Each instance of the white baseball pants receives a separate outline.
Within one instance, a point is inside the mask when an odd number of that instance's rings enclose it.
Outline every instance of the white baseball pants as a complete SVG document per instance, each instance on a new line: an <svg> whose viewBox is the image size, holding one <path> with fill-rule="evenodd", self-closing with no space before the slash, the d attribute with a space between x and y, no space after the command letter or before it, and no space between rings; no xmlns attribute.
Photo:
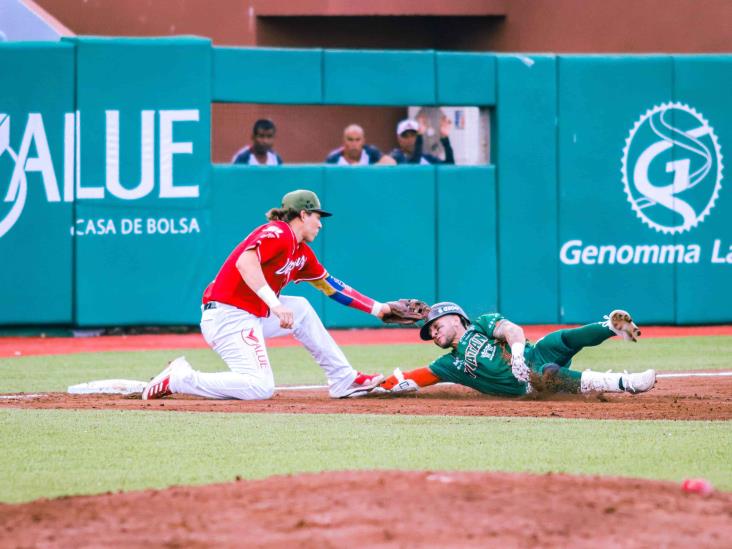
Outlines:
<svg viewBox="0 0 732 549"><path fill-rule="evenodd" d="M264 339L291 334L304 345L326 374L331 396L336 398L352 384L357 374L323 325L320 319L308 301L303 297L280 296L280 302L294 312L294 329L284 329L280 327L278 318L274 315L264 318L257 317L239 308L220 303L214 308L202 312L201 329L206 342L220 355L231 371L227 372L207 373L192 370L175 371L171 377L170 388L174 393L182 393L217 399L257 400L270 398L274 391L274 379Z"/></svg>

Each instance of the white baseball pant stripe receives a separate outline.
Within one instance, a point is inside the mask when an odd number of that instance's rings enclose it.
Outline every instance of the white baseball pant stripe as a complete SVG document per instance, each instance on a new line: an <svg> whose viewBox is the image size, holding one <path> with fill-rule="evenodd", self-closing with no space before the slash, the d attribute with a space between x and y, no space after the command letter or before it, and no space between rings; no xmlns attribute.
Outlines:
<svg viewBox="0 0 732 549"><path fill-rule="evenodd" d="M253 400L270 398L274 391L274 379L264 339L291 334L303 344L326 374L331 396L338 397L353 383L356 373L341 350L327 331L313 308L305 298L290 296L280 296L280 302L294 312L294 329L284 329L280 327L278 318L274 315L264 318L257 317L239 308L219 303L215 308L203 310L201 324L202 334L212 349L220 355L231 371L227 372L206 373L193 370L171 376L170 387L173 392L219 399Z"/></svg>

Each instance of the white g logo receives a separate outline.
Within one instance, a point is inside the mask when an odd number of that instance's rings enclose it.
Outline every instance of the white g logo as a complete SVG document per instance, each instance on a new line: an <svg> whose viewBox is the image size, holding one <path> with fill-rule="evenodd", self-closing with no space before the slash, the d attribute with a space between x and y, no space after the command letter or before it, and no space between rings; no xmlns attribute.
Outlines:
<svg viewBox="0 0 732 549"><path fill-rule="evenodd" d="M722 156L719 144L711 126L699 113L689 106L674 102L656 106L644 114L635 124L626 140L622 162L622 174L625 191L633 209L642 221L657 231L669 234L680 233L691 229L701 223L713 207L721 187L722 175Z"/></svg>
<svg viewBox="0 0 732 549"><path fill-rule="evenodd" d="M10 117L6 114L0 112L0 161L5 153L12 159L14 169L12 171L14 177L19 177L18 186L10 184L6 194L3 199L4 203L13 203L9 210L3 217L0 212L0 238L11 229L21 215L25 204L27 193L27 180L25 170L16 168L18 157L17 153L11 149L9 145L10 137ZM17 191L13 192L14 187Z"/></svg>

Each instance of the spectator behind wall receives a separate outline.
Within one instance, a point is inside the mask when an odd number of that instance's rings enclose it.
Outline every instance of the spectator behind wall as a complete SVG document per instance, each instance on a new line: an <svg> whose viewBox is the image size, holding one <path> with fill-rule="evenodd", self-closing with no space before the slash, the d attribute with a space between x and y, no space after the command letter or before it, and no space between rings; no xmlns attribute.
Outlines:
<svg viewBox="0 0 732 549"><path fill-rule="evenodd" d="M365 144L365 133L362 127L356 124L351 124L344 129L343 134L343 145L329 154L325 161L327 164L346 165L361 165L384 164L394 165L396 162L391 157L382 154L378 148L374 146Z"/></svg>
<svg viewBox="0 0 732 549"><path fill-rule="evenodd" d="M280 156L275 152L273 148L276 131L275 125L271 120L265 119L260 119L255 122L252 130L251 141L251 145L247 145L236 153L232 160L232 164L263 165L281 165L283 162Z"/></svg>
<svg viewBox="0 0 732 549"><path fill-rule="evenodd" d="M440 122L440 141L445 151L445 159L443 160L433 155L423 153L423 137L426 127L423 120L417 121L410 119L401 120L397 126L397 139L400 146L392 150L390 154L397 164L454 164L454 156L449 137L451 122L449 118L443 115Z"/></svg>

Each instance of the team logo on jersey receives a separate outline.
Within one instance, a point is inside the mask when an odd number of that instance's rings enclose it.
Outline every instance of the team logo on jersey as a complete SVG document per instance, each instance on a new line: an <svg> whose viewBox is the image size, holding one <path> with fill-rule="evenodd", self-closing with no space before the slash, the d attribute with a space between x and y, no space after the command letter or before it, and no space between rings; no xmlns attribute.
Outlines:
<svg viewBox="0 0 732 549"><path fill-rule="evenodd" d="M625 191L632 208L643 222L657 231L667 234L682 233L695 227L704 220L714 206L721 187L723 167L721 149L713 129L701 114L691 107L677 102L668 102L654 107L641 116L631 130L623 152L622 165L622 175Z"/></svg>
<svg viewBox="0 0 732 549"><path fill-rule="evenodd" d="M474 332L468 341L465 352L464 363L465 363L464 372L474 378L478 377L474 374L478 367L478 357L481 350L488 342L488 337L478 332Z"/></svg>
<svg viewBox="0 0 732 549"><path fill-rule="evenodd" d="M275 273L279 275L285 276L295 269L302 269L306 262L305 256L301 256L294 260L290 259L279 269Z"/></svg>
<svg viewBox="0 0 732 549"><path fill-rule="evenodd" d="M496 346L489 343L490 344L486 344L480 354L481 358L485 358L489 360L493 360L494 357L496 352L497 347Z"/></svg>
<svg viewBox="0 0 732 549"><path fill-rule="evenodd" d="M269 226L262 230L261 236L265 238L279 238L283 234L283 230L278 227L274 226Z"/></svg>

